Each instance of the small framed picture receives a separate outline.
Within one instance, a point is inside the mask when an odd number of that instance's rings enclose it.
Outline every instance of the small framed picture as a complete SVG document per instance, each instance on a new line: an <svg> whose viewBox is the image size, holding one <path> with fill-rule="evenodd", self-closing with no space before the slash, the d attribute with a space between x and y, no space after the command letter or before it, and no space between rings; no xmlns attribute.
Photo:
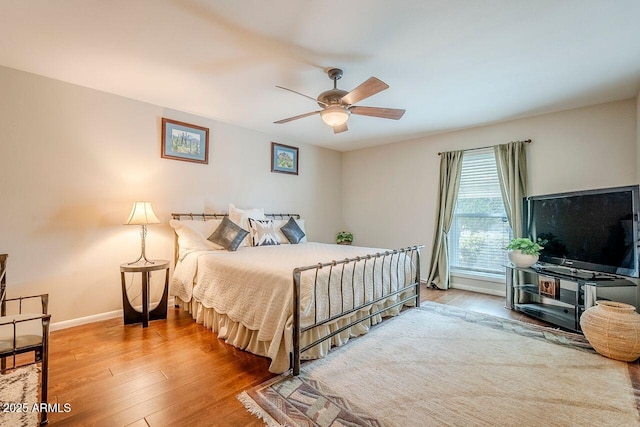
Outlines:
<svg viewBox="0 0 640 427"><path fill-rule="evenodd" d="M163 158L208 164L209 138L209 129L203 127L163 118L162 121L162 138L161 157Z"/></svg>
<svg viewBox="0 0 640 427"><path fill-rule="evenodd" d="M539 294L553 298L560 298L560 279L551 277L543 276L538 276Z"/></svg>
<svg viewBox="0 0 640 427"><path fill-rule="evenodd" d="M298 148L273 142L271 144L271 172L284 173L298 175L298 162L299 158L298 153Z"/></svg>

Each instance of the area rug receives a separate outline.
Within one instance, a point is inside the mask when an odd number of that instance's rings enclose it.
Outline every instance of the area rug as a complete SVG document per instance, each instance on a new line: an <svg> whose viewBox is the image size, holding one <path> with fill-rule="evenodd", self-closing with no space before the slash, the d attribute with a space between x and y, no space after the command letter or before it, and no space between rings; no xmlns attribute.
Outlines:
<svg viewBox="0 0 640 427"><path fill-rule="evenodd" d="M238 397L252 413L263 418L268 425L307 426L563 426L569 425L639 426L640 420L635 394L639 389L637 363L629 364L608 359L595 353L581 335L466 311L430 302L384 322L366 334L333 351L324 359L303 363L300 377L282 375L243 393Z"/></svg>
<svg viewBox="0 0 640 427"><path fill-rule="evenodd" d="M39 379L39 373L40 369L33 364L22 368L19 368L6 374L0 374L0 426L7 427L37 426L39 423L39 412L32 411L33 405L38 403Z"/></svg>

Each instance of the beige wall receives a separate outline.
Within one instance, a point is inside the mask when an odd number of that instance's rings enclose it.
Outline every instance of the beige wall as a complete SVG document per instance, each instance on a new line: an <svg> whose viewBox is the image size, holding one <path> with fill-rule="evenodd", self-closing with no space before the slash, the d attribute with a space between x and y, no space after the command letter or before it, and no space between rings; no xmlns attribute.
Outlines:
<svg viewBox="0 0 640 427"><path fill-rule="evenodd" d="M150 200L163 224L150 226L146 252L150 257L172 259L173 237L168 223L171 212L226 211L230 202L241 208L262 207L269 212L297 212L307 219L307 230L311 240L332 242L341 224L341 153L330 150L281 140L277 142L299 146L300 176L270 173L270 136L195 116L6 68L0 68L0 168L2 180L0 187L2 214L0 224L0 253L9 253L8 282L10 296L49 292L53 323L110 313L122 309L119 264L135 259L140 251L139 226L122 226L134 200ZM208 166L160 158L160 133L162 116L210 128L210 153ZM139 274L131 290L135 295L140 292ZM152 280L159 281L161 275L155 274Z"/></svg>
<svg viewBox="0 0 640 427"><path fill-rule="evenodd" d="M422 254L422 269L424 276L428 271L434 228L439 169L438 152L495 145L515 140L532 139L533 143L528 147L530 194L542 194L632 184L636 182L636 149L638 145L636 134L636 99L615 102L433 136L402 143L343 153L343 226L353 232L357 244L394 247L423 243L427 245ZM501 291L505 285L489 284L495 291ZM365 192L361 188L373 189Z"/></svg>

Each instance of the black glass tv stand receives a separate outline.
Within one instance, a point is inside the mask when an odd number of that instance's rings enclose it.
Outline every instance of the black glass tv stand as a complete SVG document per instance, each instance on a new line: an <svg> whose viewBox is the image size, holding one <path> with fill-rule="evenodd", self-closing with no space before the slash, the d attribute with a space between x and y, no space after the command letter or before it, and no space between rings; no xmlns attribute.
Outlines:
<svg viewBox="0 0 640 427"><path fill-rule="evenodd" d="M604 273L585 271L566 267L542 265L536 265L531 268L542 274L546 274L555 275L569 279L591 281L616 280L618 277Z"/></svg>
<svg viewBox="0 0 640 427"><path fill-rule="evenodd" d="M539 265L529 268L522 268L509 264L506 268L506 308L518 311L560 327L564 329L576 332L581 332L579 321L582 313L600 299L610 299L609 294L616 294L616 301L624 302L638 307L637 286L637 279L622 277L606 274ZM623 290L624 300L617 297L619 290Z"/></svg>

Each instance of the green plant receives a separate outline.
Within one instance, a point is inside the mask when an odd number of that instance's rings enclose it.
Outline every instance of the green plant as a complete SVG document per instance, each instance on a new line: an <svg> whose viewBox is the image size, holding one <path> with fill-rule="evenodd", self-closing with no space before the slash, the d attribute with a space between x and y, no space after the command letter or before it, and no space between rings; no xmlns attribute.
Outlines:
<svg viewBox="0 0 640 427"><path fill-rule="evenodd" d="M342 231L337 234L336 241L339 244L345 242L352 242L353 240L353 234L350 232L346 231Z"/></svg>
<svg viewBox="0 0 640 427"><path fill-rule="evenodd" d="M514 238L505 249L512 250L520 250L522 254L536 255L540 255L540 251L545 248L543 247L548 241L538 238L536 242L534 242L528 238Z"/></svg>

